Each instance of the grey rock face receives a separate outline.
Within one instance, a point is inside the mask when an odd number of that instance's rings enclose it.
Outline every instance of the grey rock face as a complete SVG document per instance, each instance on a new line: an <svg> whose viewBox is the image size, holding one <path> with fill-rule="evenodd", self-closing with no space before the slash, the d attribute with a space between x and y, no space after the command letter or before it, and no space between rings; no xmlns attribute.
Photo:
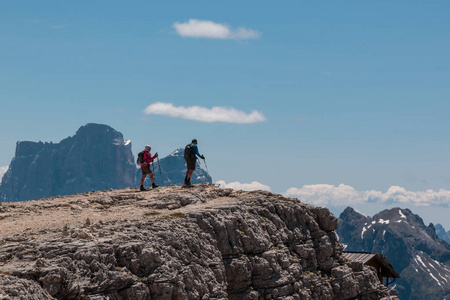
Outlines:
<svg viewBox="0 0 450 300"><path fill-rule="evenodd" d="M56 144L38 142L17 142L15 155L7 172L4 176L0 188L0 201L21 201L60 195L66 195L94 190L101 190L113 188L123 188L135 185L136 179L136 168L131 151L131 143L124 141L123 135L109 126L96 124L88 124L81 127L74 136L67 138Z"/></svg>
<svg viewBox="0 0 450 300"><path fill-rule="evenodd" d="M3 205L0 217L0 227L17 214L31 218L44 215L47 209L57 210L64 217L89 211L90 218L81 223L49 228L37 232L26 230L22 233L4 237L0 242L0 295L12 296L10 286L20 286L24 295L38 294L38 299L260 299L398 299L395 293L381 285L373 269L360 265L348 264L342 256L342 247L336 236L337 219L326 209L305 205L295 199L289 199L267 192L246 192L220 189L208 184L201 184L187 190L176 186L162 187L150 192L138 193L135 189L95 192L58 198ZM116 208L124 211L123 216L110 218ZM130 211L135 218L125 218ZM99 215L109 221L97 220ZM82 210L73 209L78 205Z"/></svg>
<svg viewBox="0 0 450 300"><path fill-rule="evenodd" d="M395 270L399 273L401 278L396 280L396 288L401 299L422 299L425 294L427 299L446 299L450 294L450 249L449 245L437 237L433 224L426 226L418 215L413 214L409 209L394 208L389 210L385 210L371 217L361 215L349 207L340 215L338 233L341 243L347 245L346 251L365 251L382 254L388 257Z"/></svg>

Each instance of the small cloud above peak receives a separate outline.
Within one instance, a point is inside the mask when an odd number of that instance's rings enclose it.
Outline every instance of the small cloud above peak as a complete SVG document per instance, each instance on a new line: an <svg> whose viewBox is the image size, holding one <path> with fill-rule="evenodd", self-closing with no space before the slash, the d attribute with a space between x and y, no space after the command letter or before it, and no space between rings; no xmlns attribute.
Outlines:
<svg viewBox="0 0 450 300"><path fill-rule="evenodd" d="M221 24L213 22L208 20L203 20L191 19L187 22L183 23L174 23L173 26L177 32L177 34L183 37L194 38L224 39L242 40L255 39L260 39L261 33L255 30L247 28L241 27L234 29L230 26L226 24Z"/></svg>
<svg viewBox="0 0 450 300"><path fill-rule="evenodd" d="M215 107L209 108L197 106L183 107L185 106L175 106L171 103L156 102L148 106L144 111L145 114L152 115L161 115L202 122L214 123L214 122L237 123L255 123L262 122L266 120L265 116L261 113L257 111L253 111L249 114L231 107Z"/></svg>

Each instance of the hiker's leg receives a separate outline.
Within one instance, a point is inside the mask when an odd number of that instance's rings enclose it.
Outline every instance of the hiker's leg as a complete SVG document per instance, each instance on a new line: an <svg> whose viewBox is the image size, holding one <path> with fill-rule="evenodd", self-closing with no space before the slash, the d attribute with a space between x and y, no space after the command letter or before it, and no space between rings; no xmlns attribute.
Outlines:
<svg viewBox="0 0 450 300"><path fill-rule="evenodd" d="M187 167L188 171L187 174L189 179L191 178L196 166L196 160L195 158L193 159L189 159L188 162Z"/></svg>
<svg viewBox="0 0 450 300"><path fill-rule="evenodd" d="M150 173L150 176L151 180L153 186L154 183L154 177L153 173L154 172Z"/></svg>
<svg viewBox="0 0 450 300"><path fill-rule="evenodd" d="M142 175L141 182L141 186L143 186L146 176L146 175L144 172Z"/></svg>

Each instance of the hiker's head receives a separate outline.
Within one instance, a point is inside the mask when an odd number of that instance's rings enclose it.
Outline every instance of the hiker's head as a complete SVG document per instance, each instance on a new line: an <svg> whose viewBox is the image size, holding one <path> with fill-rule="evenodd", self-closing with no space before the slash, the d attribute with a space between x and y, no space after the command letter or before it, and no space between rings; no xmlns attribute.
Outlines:
<svg viewBox="0 0 450 300"><path fill-rule="evenodd" d="M195 139L193 139L192 142L193 144L197 144L197 140Z"/></svg>
<svg viewBox="0 0 450 300"><path fill-rule="evenodd" d="M148 152L149 151L151 150L151 147L148 145L146 145L145 148Z"/></svg>

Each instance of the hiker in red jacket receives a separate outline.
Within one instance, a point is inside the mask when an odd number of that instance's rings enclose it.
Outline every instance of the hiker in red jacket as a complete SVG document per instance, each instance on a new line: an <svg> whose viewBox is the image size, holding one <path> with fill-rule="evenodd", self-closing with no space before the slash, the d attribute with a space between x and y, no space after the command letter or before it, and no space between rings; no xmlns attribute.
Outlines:
<svg viewBox="0 0 450 300"><path fill-rule="evenodd" d="M147 175L149 173L152 184L152 188L155 188L159 186L154 183L154 177L153 173L150 168L150 163L152 163L155 158L158 157L158 153L157 153L152 157L150 152L151 148L151 147L147 145L143 151L144 153L144 162L141 166L142 176L141 180L140 191L144 191L146 190L143 185Z"/></svg>

